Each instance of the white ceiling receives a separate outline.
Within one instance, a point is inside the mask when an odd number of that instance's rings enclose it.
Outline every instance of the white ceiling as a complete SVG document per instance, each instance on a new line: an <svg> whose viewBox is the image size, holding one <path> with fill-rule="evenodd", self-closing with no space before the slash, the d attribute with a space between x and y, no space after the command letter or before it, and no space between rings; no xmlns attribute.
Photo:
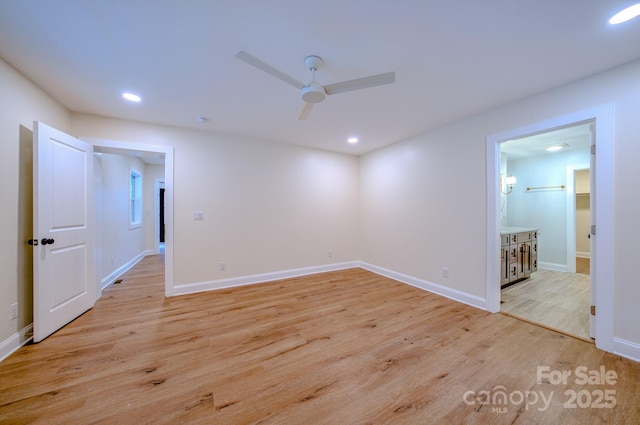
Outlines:
<svg viewBox="0 0 640 425"><path fill-rule="evenodd" d="M165 155L162 153L147 151L137 151L129 149L122 148L117 148L101 146L95 146L94 151L98 154L105 154L121 155L133 157L138 158L146 164L157 165L165 165Z"/></svg>
<svg viewBox="0 0 640 425"><path fill-rule="evenodd" d="M627 0L378 0L240 0L236 1L206 0L156 1L146 0L0 0L0 56L73 111L304 145L358 155L465 117L640 58L640 18L613 28L606 19L631 2ZM325 64L316 77L324 84L396 70L395 84L334 95L314 107L308 121L297 121L302 102L296 89L234 58L240 48L300 80L311 80L302 60L311 53L323 57ZM129 104L119 97L127 89L143 96L141 104ZM346 138L355 134L361 141L356 145L346 144ZM201 125L195 117L206 116L210 122Z"/></svg>
<svg viewBox="0 0 640 425"><path fill-rule="evenodd" d="M500 144L501 153L507 153L507 160L513 160L546 155L553 155L557 153L578 150L589 150L591 141L590 123L587 122L538 134L532 135L517 139L504 142ZM547 148L552 146L563 146L562 150L553 152L546 151Z"/></svg>

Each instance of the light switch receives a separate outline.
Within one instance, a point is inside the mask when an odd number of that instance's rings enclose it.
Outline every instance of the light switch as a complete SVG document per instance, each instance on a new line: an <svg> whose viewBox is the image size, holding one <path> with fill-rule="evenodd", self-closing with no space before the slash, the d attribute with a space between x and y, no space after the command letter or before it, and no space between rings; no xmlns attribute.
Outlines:
<svg viewBox="0 0 640 425"><path fill-rule="evenodd" d="M204 219L204 212L202 211L194 211L193 213L193 217L194 221L203 221Z"/></svg>

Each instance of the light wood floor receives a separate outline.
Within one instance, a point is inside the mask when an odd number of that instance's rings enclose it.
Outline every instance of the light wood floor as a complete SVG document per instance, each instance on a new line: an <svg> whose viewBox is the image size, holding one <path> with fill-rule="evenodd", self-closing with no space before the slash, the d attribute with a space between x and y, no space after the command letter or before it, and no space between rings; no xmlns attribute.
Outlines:
<svg viewBox="0 0 640 425"><path fill-rule="evenodd" d="M168 299L164 299L161 257L151 255L126 274L122 283L107 288L94 308L43 342L23 347L0 364L0 423L5 424L402 424L639 424L640 364L600 351L594 345L500 314L488 313L359 269L334 272ZM603 367L618 374L616 385L580 385L570 378L567 384L554 384L546 377L537 382L538 366L547 366L554 371L572 370L581 365L592 371ZM567 407L568 391L581 391L614 390L614 408ZM526 406L519 397L527 391L537 391L551 401L546 410L542 401ZM502 406L492 398L473 396L503 390L512 398Z"/></svg>
<svg viewBox="0 0 640 425"><path fill-rule="evenodd" d="M590 273L590 259L588 258L583 258L577 257L576 260L576 273L585 274L589 275Z"/></svg>
<svg viewBox="0 0 640 425"><path fill-rule="evenodd" d="M589 332L589 274L568 273L539 269L530 278L503 289L502 298L501 311L551 328L556 329L581 338L590 339Z"/></svg>

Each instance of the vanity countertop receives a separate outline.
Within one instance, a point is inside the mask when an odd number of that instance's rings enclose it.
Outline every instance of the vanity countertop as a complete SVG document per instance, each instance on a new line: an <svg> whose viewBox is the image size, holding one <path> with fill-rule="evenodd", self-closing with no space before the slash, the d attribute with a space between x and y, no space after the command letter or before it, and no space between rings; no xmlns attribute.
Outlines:
<svg viewBox="0 0 640 425"><path fill-rule="evenodd" d="M502 234L520 233L521 232L534 231L539 229L532 227L501 227L500 232Z"/></svg>

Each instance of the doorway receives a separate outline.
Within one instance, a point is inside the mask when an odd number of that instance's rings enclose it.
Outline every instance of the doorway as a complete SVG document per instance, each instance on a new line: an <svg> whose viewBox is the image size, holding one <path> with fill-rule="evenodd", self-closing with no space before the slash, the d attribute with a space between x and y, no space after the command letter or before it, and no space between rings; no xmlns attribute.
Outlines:
<svg viewBox="0 0 640 425"><path fill-rule="evenodd" d="M533 135L506 141L500 144L501 173L517 176L517 182L509 191L501 190L501 223L505 229L524 228L536 229L536 239L530 244L536 248L532 260L536 263L530 276L522 280L513 279L501 287L501 312L543 326L586 340L590 340L589 294L590 290L589 273L576 274L577 251L584 255L590 252L589 240L583 228L589 229L588 201L589 180L575 179L576 175L589 179L589 169L592 122L588 121ZM586 200L588 209L581 208Z"/></svg>
<svg viewBox="0 0 640 425"><path fill-rule="evenodd" d="M597 169L592 166L592 180L598 188L597 198L593 195L591 212L595 235L591 239L591 286L592 305L596 306L596 315L591 317L597 347L610 352L614 352L613 323L613 288L607 284L609 276L613 274L613 118L613 106L607 104L557 117L537 123L487 136L487 186L486 190L487 202L487 252L486 303L488 311L496 313L500 311L500 251L501 247L500 232L500 198L497 191L500 186L500 144L507 141L571 126L579 123L594 122L594 132L597 148L593 148L591 159L597 157Z"/></svg>
<svg viewBox="0 0 640 425"><path fill-rule="evenodd" d="M590 179L590 172L589 168L573 169L573 173L575 184L575 207L573 211L575 219L575 233L576 259L575 272L581 274L589 274L591 257L590 242L591 235L590 232L590 200L591 196Z"/></svg>
<svg viewBox="0 0 640 425"><path fill-rule="evenodd" d="M88 140L82 140L83 145L90 147L96 155L92 161L94 166L99 160L101 153L111 151L132 156L149 155L163 158L162 163L162 171L167 190L164 212L165 213L167 252L165 263L165 294L171 294L173 286L173 220L172 196L171 192L173 185L173 148L158 147L100 140ZM100 236L96 231L95 223L101 219L99 212L102 208L96 208L101 200L99 194L100 178L93 167L86 166L82 177L74 177L75 181L92 181L93 188L84 186L82 190L89 189L83 199L88 199L93 211L84 215L76 214L74 223L81 222L88 217L93 217L83 229L87 230L91 241L88 255L84 256L84 260L77 258L72 259L75 266L65 268L69 270L79 268L84 264L89 271L86 279L81 279L88 287L83 293L90 294L91 304L100 296L101 292L102 275L97 266L101 263ZM21 126L20 137L20 163L21 193L20 206L25 208L24 219L20 224L20 229L24 231L24 240L39 232L34 230L34 194L42 191L35 191L33 186L34 178L34 131ZM30 289L36 287L32 250L27 248L25 243L25 249L20 253L20 257L25 259L24 274L19 276L23 279L21 286ZM20 309L26 313L27 320L32 318L34 329L36 324L36 309L32 307L34 303L33 290L21 298L27 300L25 307ZM41 123L36 123L43 134L49 132L55 132L55 139L61 144L60 140L67 139L78 140L55 129L48 127ZM25 341L32 328L30 324L21 332ZM79 164L91 164L90 155ZM54 238L48 239L47 245L54 244ZM65 316L64 320L55 322L65 323L69 321ZM70 186L63 180L65 190ZM71 161L76 169L80 167L75 162ZM77 316L78 312L74 311L70 317ZM38 172L43 167L38 163ZM125 210L125 217L131 212ZM40 320L40 325L48 321ZM95 174L90 174L92 167ZM66 163L57 161L58 165ZM69 209L76 212L77 208ZM29 184L22 184L23 180ZM127 197L125 189L125 202ZM91 202L93 198L97 203ZM36 340L43 339L39 336ZM77 149L70 152L80 151ZM66 301L64 305L70 304Z"/></svg>
<svg viewBox="0 0 640 425"><path fill-rule="evenodd" d="M165 240L165 233L164 210L164 201L165 189L160 187L158 198L159 198L159 230L158 228L159 234L159 243L164 244Z"/></svg>
<svg viewBox="0 0 640 425"><path fill-rule="evenodd" d="M153 193L154 199L154 244L156 253L161 254L165 254L165 245L166 233L165 226L166 228L165 210L166 206L165 193L165 185L164 178L154 178L154 189Z"/></svg>
<svg viewBox="0 0 640 425"><path fill-rule="evenodd" d="M154 210L148 215L152 222L150 232L154 241L155 253L160 253L159 241L159 222L160 208L157 195L159 186L157 182L161 181L164 192L164 201L162 210L164 227L164 247L165 295L170 297L173 293L173 186L174 150L170 147L156 146L125 142L96 139L85 139L94 145L94 150L99 153L113 153L121 155L137 157L149 164L163 165L163 177L153 180L153 198L148 199Z"/></svg>

